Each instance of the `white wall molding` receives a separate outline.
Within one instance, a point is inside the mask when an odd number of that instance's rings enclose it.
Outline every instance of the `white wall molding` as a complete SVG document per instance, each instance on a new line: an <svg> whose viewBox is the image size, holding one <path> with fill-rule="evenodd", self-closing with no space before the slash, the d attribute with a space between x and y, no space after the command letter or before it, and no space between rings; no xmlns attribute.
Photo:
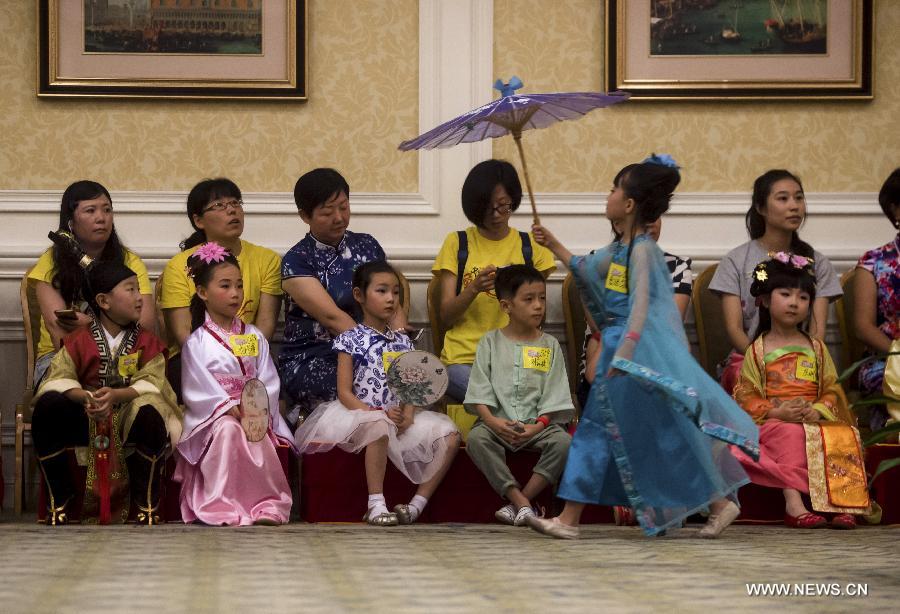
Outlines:
<svg viewBox="0 0 900 614"><path fill-rule="evenodd" d="M667 217L682 216L744 216L749 205L751 194L742 192L693 192L676 194ZM353 192L350 197L354 216L392 216L416 214L434 214L438 212L423 194L403 193L375 193ZM187 191L119 191L112 194L116 215L157 215L170 214L185 215ZM876 193L830 193L806 193L810 216L882 216ZM607 193L537 193L536 202L542 216L571 215L596 216L604 211ZM58 214L62 190L0 190L0 214ZM246 215L268 215L296 217L298 213L291 192L244 192ZM530 210L521 206L514 216L518 218L530 218ZM422 175L419 183L430 184L435 177ZM419 152L424 158L435 152ZM454 190L453 198L459 199Z"/></svg>

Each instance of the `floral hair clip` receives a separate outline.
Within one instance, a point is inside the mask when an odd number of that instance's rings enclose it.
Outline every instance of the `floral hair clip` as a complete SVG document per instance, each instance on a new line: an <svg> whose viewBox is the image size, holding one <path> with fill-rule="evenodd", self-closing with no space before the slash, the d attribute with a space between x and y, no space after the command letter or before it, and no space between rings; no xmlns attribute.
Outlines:
<svg viewBox="0 0 900 614"><path fill-rule="evenodd" d="M653 153L641 162L645 164L655 164L664 166L678 170L681 168L671 156L667 154L659 154Z"/></svg>
<svg viewBox="0 0 900 614"><path fill-rule="evenodd" d="M213 242L208 242L203 245L194 252L193 256L206 264L210 264L214 262L223 262L229 253L228 250L217 243Z"/></svg>
<svg viewBox="0 0 900 614"><path fill-rule="evenodd" d="M801 269L807 268L814 263L814 259L789 252L769 252L767 256L784 264L789 264L794 266L794 268Z"/></svg>

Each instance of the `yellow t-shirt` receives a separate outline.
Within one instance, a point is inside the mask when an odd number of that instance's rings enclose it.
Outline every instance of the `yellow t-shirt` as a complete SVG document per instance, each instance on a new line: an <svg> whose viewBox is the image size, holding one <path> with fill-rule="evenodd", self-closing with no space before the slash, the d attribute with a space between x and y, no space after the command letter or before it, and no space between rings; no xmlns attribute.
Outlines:
<svg viewBox="0 0 900 614"><path fill-rule="evenodd" d="M261 293L277 296L282 296L280 265L282 259L272 250L241 240L241 251L237 258L241 271L244 293L244 302L238 315L246 323L255 324ZM199 246L181 252L172 257L164 268L159 308L164 309L189 307L192 298L195 293L195 285L187 274L187 259ZM176 344L169 347L169 357L175 356L181 349Z"/></svg>
<svg viewBox="0 0 900 614"><path fill-rule="evenodd" d="M495 295L492 291L480 293L445 336L441 359L448 364L470 364L474 362L476 347L482 336L490 330L506 326L509 318L501 309ZM473 281L481 269L491 264L501 267L513 264L524 264L521 236L513 227L504 239L495 241L484 238L473 225L466 229L468 244L468 257L463 274L463 288ZM452 231L446 238L432 268L433 273L438 274L444 270L458 274L457 256L459 245L457 233ZM549 250L537 244L530 234L533 253L532 262L534 267L543 274L556 268L553 255Z"/></svg>
<svg viewBox="0 0 900 614"><path fill-rule="evenodd" d="M51 284L55 273L55 265L52 254L52 248L48 248L41 256L35 265L28 274L28 279L34 279ZM140 293L144 295L152 295L152 288L146 267L138 256L126 248L125 253L125 265L137 274ZM36 359L55 350L51 337L42 317L40 336L36 351Z"/></svg>

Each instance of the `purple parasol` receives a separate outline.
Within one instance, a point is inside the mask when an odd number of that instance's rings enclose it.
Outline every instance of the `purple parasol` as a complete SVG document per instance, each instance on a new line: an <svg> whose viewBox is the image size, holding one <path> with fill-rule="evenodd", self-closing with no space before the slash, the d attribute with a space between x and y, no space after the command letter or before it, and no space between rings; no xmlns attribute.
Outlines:
<svg viewBox="0 0 900 614"><path fill-rule="evenodd" d="M493 87L501 91L501 98L479 107L445 123L413 139L400 143L399 150L429 149L454 146L460 143L469 143L511 134L516 142L521 159L535 223L539 222L521 140L522 130L543 128L557 122L579 118L594 109L606 107L627 100L631 95L620 91L608 93L578 92L515 95L514 91L524 86L519 78L513 77L507 85L498 80Z"/></svg>

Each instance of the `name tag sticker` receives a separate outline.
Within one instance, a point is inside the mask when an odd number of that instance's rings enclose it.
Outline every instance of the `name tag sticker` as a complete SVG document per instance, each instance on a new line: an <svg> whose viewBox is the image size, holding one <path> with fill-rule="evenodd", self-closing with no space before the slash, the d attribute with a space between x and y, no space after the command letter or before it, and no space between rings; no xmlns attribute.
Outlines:
<svg viewBox="0 0 900 614"><path fill-rule="evenodd" d="M551 348L544 347L527 346L523 348L523 366L527 369L533 369L545 372L549 371L552 354Z"/></svg>
<svg viewBox="0 0 900 614"><path fill-rule="evenodd" d="M614 263L610 263L605 286L608 289L620 293L627 294L627 285L626 281L627 267Z"/></svg>
<svg viewBox="0 0 900 614"><path fill-rule="evenodd" d="M231 349L235 356L246 357L254 357L259 355L259 346L257 336L252 333L249 334L234 334L229 337L229 344Z"/></svg>
<svg viewBox="0 0 900 614"><path fill-rule="evenodd" d="M797 361L795 376L799 379L812 382L817 381L816 372L816 360L806 356L801 356Z"/></svg>
<svg viewBox="0 0 900 614"><path fill-rule="evenodd" d="M386 373L390 367L397 358L405 352L399 351L387 351L382 353L383 365L383 371Z"/></svg>
<svg viewBox="0 0 900 614"><path fill-rule="evenodd" d="M126 378L133 377L138 371L140 352L120 356L118 360L118 372L121 377Z"/></svg>

